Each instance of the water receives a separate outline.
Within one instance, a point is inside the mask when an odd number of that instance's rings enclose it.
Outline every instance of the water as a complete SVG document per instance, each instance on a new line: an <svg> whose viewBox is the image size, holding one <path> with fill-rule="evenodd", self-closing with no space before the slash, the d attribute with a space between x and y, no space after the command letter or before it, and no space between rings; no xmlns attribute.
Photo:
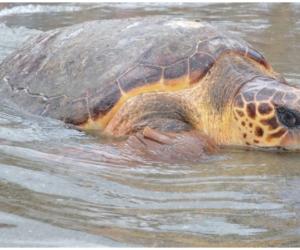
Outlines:
<svg viewBox="0 0 300 250"><path fill-rule="evenodd" d="M300 155L296 153L275 152L234 148L222 148L217 158L201 163L177 164L148 159L134 152L118 149L110 145L109 139L98 137L65 127L62 123L29 115L16 108L1 104L0 112L0 246L47 246L124 246L174 246L213 247L222 246L300 246ZM29 36L48 30L89 20L161 15L201 19L228 30L249 42L268 59L272 66L290 82L300 84L299 62L300 50L300 5L287 3L232 3L228 4L192 3L133 3L109 4L105 3L29 4L13 4L5 3L0 5L0 62Z"/></svg>

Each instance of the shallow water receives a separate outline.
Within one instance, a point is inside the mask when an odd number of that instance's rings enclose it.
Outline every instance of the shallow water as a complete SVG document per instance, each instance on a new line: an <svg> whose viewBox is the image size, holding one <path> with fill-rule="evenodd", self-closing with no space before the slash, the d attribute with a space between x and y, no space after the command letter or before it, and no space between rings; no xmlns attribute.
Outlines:
<svg viewBox="0 0 300 250"><path fill-rule="evenodd" d="M107 138L101 138L68 128L58 121L36 117L2 104L0 108L0 246L192 246L300 246L300 154L234 148L223 148L217 156L203 163L176 164L148 159L134 152L111 147ZM0 4L0 62L29 36L46 30L90 20L143 16L166 15L204 20L231 31L249 42L268 59L272 66L290 82L300 84L299 62L300 38L300 4L245 4L241 3L221 4L190 4L185 3L153 4L100 4Z"/></svg>

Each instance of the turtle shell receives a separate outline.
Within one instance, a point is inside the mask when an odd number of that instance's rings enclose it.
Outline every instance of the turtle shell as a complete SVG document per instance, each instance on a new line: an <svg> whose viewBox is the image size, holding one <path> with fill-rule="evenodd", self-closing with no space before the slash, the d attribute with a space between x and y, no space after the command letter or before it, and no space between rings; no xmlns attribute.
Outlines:
<svg viewBox="0 0 300 250"><path fill-rule="evenodd" d="M227 53L232 53L253 59L267 69L271 68L264 57L253 49L248 43L205 22L166 18L140 18L136 19L93 21L49 31L27 40L20 48L3 61L0 67L0 96L15 103L34 114L55 118L76 125L96 124L100 128L104 128L111 118L126 100L138 94L153 91L176 91L193 87L201 81L216 62L218 58Z"/></svg>

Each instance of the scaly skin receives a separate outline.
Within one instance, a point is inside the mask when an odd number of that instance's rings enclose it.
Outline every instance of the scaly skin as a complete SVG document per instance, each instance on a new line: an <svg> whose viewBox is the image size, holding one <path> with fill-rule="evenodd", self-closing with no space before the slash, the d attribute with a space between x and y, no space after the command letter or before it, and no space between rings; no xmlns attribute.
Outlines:
<svg viewBox="0 0 300 250"><path fill-rule="evenodd" d="M299 131L300 119L299 107L300 103L300 90L293 87L284 85L272 80L268 79L266 81L257 83L254 82L246 85L236 97L233 106L233 114L238 130L242 135L241 143L249 146L272 147L298 148L300 143L300 135Z"/></svg>

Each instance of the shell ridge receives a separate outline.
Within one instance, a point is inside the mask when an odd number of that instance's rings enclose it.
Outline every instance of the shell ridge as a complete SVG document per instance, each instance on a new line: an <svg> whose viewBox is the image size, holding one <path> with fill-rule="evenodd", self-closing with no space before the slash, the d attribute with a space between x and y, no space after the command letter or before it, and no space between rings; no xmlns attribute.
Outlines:
<svg viewBox="0 0 300 250"><path fill-rule="evenodd" d="M194 56L196 54L202 54L207 55L211 57L216 61L218 58L216 58L211 54L205 52L199 51L201 52L197 52L192 55L191 56L190 58Z"/></svg>
<svg viewBox="0 0 300 250"><path fill-rule="evenodd" d="M207 38L203 40L198 41L196 45L196 52L198 47L201 43L202 43L206 42L210 40L220 36L220 35L216 36L212 36Z"/></svg>

